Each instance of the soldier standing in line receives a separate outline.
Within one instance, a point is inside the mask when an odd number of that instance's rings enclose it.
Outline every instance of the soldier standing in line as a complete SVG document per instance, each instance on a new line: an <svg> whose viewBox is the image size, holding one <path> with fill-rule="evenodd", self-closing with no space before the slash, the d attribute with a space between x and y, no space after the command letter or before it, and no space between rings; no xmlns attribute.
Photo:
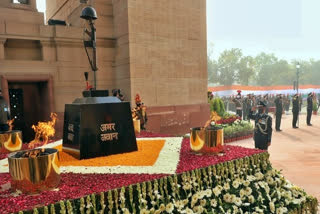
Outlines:
<svg viewBox="0 0 320 214"><path fill-rule="evenodd" d="M253 120L255 120L255 127L254 134L255 148L263 150L268 150L268 148L271 144L272 130L272 117L265 113L266 105L263 101L260 101L257 106L258 109L258 113L254 114L253 109L250 111L249 118Z"/></svg>
<svg viewBox="0 0 320 214"><path fill-rule="evenodd" d="M243 108L243 120L247 120L249 112L248 105L248 96L250 95L247 95L247 97L243 99L243 104L242 102Z"/></svg>
<svg viewBox="0 0 320 214"><path fill-rule="evenodd" d="M274 102L275 102L276 112L276 126L275 124L276 131L283 131L280 128L282 115L283 109L283 104L282 95L280 94L278 95L277 96L277 97Z"/></svg>
<svg viewBox="0 0 320 214"><path fill-rule="evenodd" d="M238 93L237 95L233 100L234 104L235 102L236 109L236 113L241 119L242 117L242 103L241 90L238 90L237 93Z"/></svg>
<svg viewBox="0 0 320 214"><path fill-rule="evenodd" d="M265 113L268 114L269 112L269 98L267 93L266 96L265 94L262 100L265 104L266 106L266 108Z"/></svg>
<svg viewBox="0 0 320 214"><path fill-rule="evenodd" d="M307 103L307 124L308 126L312 126L311 121L312 112L313 106L313 94L312 92L308 94Z"/></svg>
<svg viewBox="0 0 320 214"><path fill-rule="evenodd" d="M300 109L299 102L299 95L297 94L296 93L292 99L292 106L293 104L292 110L293 116L292 127L296 129L296 128L300 128L297 125L298 117Z"/></svg>
<svg viewBox="0 0 320 214"><path fill-rule="evenodd" d="M253 96L253 94L248 94L247 102L246 103L247 106L246 117L249 122L250 120L249 116L248 116L250 112L254 105Z"/></svg>

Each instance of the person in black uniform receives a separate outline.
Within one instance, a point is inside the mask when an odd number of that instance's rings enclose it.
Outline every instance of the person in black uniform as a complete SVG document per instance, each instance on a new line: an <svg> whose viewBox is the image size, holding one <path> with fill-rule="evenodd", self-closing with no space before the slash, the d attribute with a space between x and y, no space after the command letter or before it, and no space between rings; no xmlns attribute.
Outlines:
<svg viewBox="0 0 320 214"><path fill-rule="evenodd" d="M308 126L312 126L311 121L312 112L313 108L313 94L312 92L308 94L307 103L307 124Z"/></svg>
<svg viewBox="0 0 320 214"><path fill-rule="evenodd" d="M299 95L297 94L296 93L292 99L292 106L293 104L292 110L293 116L292 127L294 128L298 128L297 123L299 113L300 109L300 104L299 106L300 102Z"/></svg>
<svg viewBox="0 0 320 214"><path fill-rule="evenodd" d="M280 128L282 115L283 109L283 102L282 95L280 94L278 95L277 96L277 97L274 102L275 102L276 112L276 126L275 124L276 131L283 131Z"/></svg>
<svg viewBox="0 0 320 214"><path fill-rule="evenodd" d="M2 91L0 89L0 131L8 131L9 129L8 120L10 120L10 113L8 105L6 101L2 95Z"/></svg>
<svg viewBox="0 0 320 214"><path fill-rule="evenodd" d="M242 103L243 109L243 120L247 120L248 118L247 119L249 112L248 106L249 107L248 105L249 93L246 98L243 99L243 105Z"/></svg>
<svg viewBox="0 0 320 214"><path fill-rule="evenodd" d="M253 96L252 94L248 94L248 96L245 101L246 105L246 110L244 110L244 120L246 120L250 121L250 120L249 116L248 116L250 112L253 107L254 103L253 104L254 100L253 102Z"/></svg>
<svg viewBox="0 0 320 214"><path fill-rule="evenodd" d="M263 102L266 106L266 108L265 113L268 114L269 112L269 98L268 94L267 94L263 96L262 100Z"/></svg>
<svg viewBox="0 0 320 214"><path fill-rule="evenodd" d="M254 140L255 144L255 148L263 150L268 150L268 148L271 144L272 130L272 117L265 113L266 108L266 104L262 101L259 101L258 106L257 104L258 112L259 113L254 114L252 109L251 112L250 110L249 117L250 119L255 120Z"/></svg>

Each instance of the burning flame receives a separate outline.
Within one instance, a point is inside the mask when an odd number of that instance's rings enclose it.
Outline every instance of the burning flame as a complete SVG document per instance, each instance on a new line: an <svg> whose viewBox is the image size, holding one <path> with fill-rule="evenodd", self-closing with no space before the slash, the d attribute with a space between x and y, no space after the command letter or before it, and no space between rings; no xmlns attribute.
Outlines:
<svg viewBox="0 0 320 214"><path fill-rule="evenodd" d="M13 120L8 120L8 122L7 122L9 126L9 131L12 131L13 127L13 123L15 119L11 119Z"/></svg>
<svg viewBox="0 0 320 214"><path fill-rule="evenodd" d="M30 148L34 148L36 144L41 144L42 142L44 146L45 145L48 143L49 137L53 137L55 133L55 129L54 128L57 118L57 114L55 113L51 113L51 116L50 114L51 121L45 122L38 122L38 124L36 125L32 125L32 128L35 132L35 139L30 142L28 147Z"/></svg>

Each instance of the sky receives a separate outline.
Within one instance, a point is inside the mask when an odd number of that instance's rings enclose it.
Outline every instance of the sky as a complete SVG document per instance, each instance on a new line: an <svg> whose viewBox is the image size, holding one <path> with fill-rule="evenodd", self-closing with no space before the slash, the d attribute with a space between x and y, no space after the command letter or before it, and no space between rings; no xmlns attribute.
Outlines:
<svg viewBox="0 0 320 214"><path fill-rule="evenodd" d="M227 49L238 48L242 49L244 55L249 55L254 56L262 52L273 53L279 58L289 60L298 59L296 60L320 59L320 25L319 27L320 14L318 11L320 7L320 0L207 0L207 32L208 52L211 48L213 54L213 58L218 58L221 52ZM45 12L45 0L37 0L38 11Z"/></svg>
<svg viewBox="0 0 320 214"><path fill-rule="evenodd" d="M320 0L223 0L207 0L207 30L208 50L212 49L213 58L217 59L222 51L233 48L240 48L245 55L255 56L261 52L272 53L279 58L289 60L295 59L300 60L307 60L311 58L320 59L320 25L319 27L320 14L318 11L320 7Z"/></svg>

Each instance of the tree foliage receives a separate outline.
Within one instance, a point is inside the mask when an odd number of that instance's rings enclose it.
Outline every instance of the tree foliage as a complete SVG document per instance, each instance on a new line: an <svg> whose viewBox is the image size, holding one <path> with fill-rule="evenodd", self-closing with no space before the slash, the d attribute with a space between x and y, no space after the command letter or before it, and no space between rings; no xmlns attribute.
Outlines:
<svg viewBox="0 0 320 214"><path fill-rule="evenodd" d="M220 55L217 61L212 58L212 54L208 56L208 82L219 85L230 85L234 84L249 85L257 85L261 86L272 85L292 85L297 78L298 74L300 84L320 84L320 60L311 59L308 61L299 61L301 67L298 73L296 67L297 61L293 61L289 62L283 59L278 59L275 55L262 52L256 56L247 56L243 55L242 50L237 48L232 48L234 49L226 50L220 54Z"/></svg>

